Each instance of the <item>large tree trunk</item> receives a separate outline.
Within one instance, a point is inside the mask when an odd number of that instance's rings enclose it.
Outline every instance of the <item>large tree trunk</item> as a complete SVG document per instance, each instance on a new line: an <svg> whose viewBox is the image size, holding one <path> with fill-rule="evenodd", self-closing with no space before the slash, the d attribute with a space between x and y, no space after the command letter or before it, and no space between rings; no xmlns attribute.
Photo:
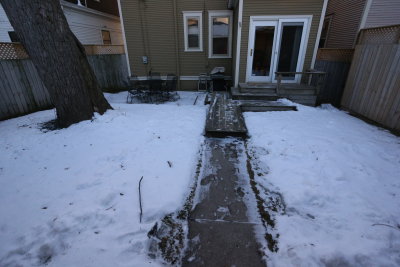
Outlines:
<svg viewBox="0 0 400 267"><path fill-rule="evenodd" d="M84 48L71 31L63 12L59 0L0 0L3 7L16 33L34 64L49 93L57 112L58 123L62 127L66 127L74 123L92 118L94 111L102 114L108 109L112 109L102 93L95 76L87 60Z"/></svg>

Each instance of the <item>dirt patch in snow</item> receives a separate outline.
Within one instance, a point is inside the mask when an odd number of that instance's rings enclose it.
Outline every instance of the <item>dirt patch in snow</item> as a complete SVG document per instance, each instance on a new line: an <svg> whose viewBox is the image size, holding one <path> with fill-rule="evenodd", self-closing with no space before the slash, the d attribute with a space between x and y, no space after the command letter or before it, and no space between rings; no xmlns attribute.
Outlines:
<svg viewBox="0 0 400 267"><path fill-rule="evenodd" d="M249 175L251 188L254 193L256 199L258 212L262 220L263 225L267 231L264 236L266 240L268 245L268 249L272 252L277 252L279 249L278 245L279 233L276 233L275 228L275 220L274 215L278 213L283 215L285 212L285 204L282 196L279 192L275 192L267 188L256 182L256 176L262 176L268 174L268 171L264 170L260 167L258 163L256 151L249 150L246 142L246 149L247 161L246 165Z"/></svg>
<svg viewBox="0 0 400 267"><path fill-rule="evenodd" d="M178 265L182 262L182 256L187 244L187 222L191 210L192 210L197 187L202 165L203 149L203 144L199 152L198 162L196 168L193 184L184 204L182 208L177 212L166 215L161 221L156 223L148 233L148 238L150 239L149 252L149 257L154 258L162 258L167 264Z"/></svg>

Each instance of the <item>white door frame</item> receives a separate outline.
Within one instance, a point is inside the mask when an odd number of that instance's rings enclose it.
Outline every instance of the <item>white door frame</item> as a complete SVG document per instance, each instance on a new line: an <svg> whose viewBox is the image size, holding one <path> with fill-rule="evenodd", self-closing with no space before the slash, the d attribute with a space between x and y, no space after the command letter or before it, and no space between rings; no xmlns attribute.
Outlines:
<svg viewBox="0 0 400 267"><path fill-rule="evenodd" d="M254 49L254 26L258 24L259 21L266 22L274 22L278 24L278 26L275 32L274 40L273 53L273 59L271 60L272 82L276 82L275 72L277 67L276 63L279 55L280 41L281 39L282 23L287 22L303 22L304 24L297 65L296 70L298 72L302 70L304 65L305 55L309 37L310 29L312 21L312 15L283 15L281 16L250 16L248 49L247 58L246 81L247 82L255 81L252 76L252 68L253 58L251 55L251 49ZM288 83L299 83L302 75L296 75L294 80L284 80L281 82ZM264 82L270 82L265 78L269 76L260 76L264 78Z"/></svg>
<svg viewBox="0 0 400 267"><path fill-rule="evenodd" d="M251 21L250 24L249 43L249 47L247 62L247 70L248 76L246 76L246 81L253 82L272 82L274 61L275 57L274 52L276 50L275 46L276 44L275 40L277 39L278 27L278 21L268 20L270 21L263 21ZM252 76L253 66L254 53L255 35L257 26L272 26L275 28L274 33L272 50L271 51L271 55L270 70L269 75L265 76Z"/></svg>

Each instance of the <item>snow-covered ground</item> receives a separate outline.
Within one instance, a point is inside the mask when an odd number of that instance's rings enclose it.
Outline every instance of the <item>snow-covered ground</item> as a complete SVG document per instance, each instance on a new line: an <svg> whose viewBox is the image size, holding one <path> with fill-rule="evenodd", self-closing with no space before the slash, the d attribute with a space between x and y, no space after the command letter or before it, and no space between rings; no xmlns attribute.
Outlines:
<svg viewBox="0 0 400 267"><path fill-rule="evenodd" d="M45 263L49 266L151 266L159 264L146 256L147 233L154 223L166 214L181 208L192 182L204 127L206 108L202 103L204 96L200 96L197 106L193 105L197 93L181 93L182 99L177 102L160 105L138 104L124 104L126 93L106 96L115 109L97 117L92 121L81 122L66 129L47 132L40 131L38 124L54 119L54 110L44 111L18 118L0 122L0 266L35 266ZM138 181L142 176L143 223L139 223Z"/></svg>
<svg viewBox="0 0 400 267"><path fill-rule="evenodd" d="M249 147L257 156L262 168L268 173L257 177L257 182L270 189L282 193L286 206L286 212L276 217L277 224L276 229L280 235L278 241L279 252L275 253L267 252L270 266L400 266L400 139L386 131L366 123L332 107L312 108L298 105L299 111L251 113L245 113L246 123L250 133Z"/></svg>

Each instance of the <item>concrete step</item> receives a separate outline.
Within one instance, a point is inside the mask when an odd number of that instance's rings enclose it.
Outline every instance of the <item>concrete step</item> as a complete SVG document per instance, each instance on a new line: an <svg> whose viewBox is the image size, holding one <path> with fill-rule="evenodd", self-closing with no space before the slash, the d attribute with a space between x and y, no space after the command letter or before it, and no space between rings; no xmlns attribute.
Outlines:
<svg viewBox="0 0 400 267"><path fill-rule="evenodd" d="M277 94L277 85L269 83L239 83L239 92L246 93L250 93L271 94ZM315 95L316 92L315 87L304 84L300 84L302 85L297 84L285 83L279 88L278 95L292 94L301 95Z"/></svg>
<svg viewBox="0 0 400 267"><path fill-rule="evenodd" d="M316 104L317 96L313 95L284 95L283 98L286 98L290 100L299 104L310 106L316 106Z"/></svg>
<svg viewBox="0 0 400 267"><path fill-rule="evenodd" d="M232 86L231 91L232 99L237 100L266 100L273 101L278 99L279 98L277 94L275 93L269 93L245 92L240 92L239 88L233 87Z"/></svg>
<svg viewBox="0 0 400 267"><path fill-rule="evenodd" d="M251 93L268 94L276 94L276 88L272 88L258 89L253 88L249 89L240 89L240 92L245 93Z"/></svg>
<svg viewBox="0 0 400 267"><path fill-rule="evenodd" d="M279 90L279 95L314 95L316 94L316 90L314 89L294 89L284 88Z"/></svg>
<svg viewBox="0 0 400 267"><path fill-rule="evenodd" d="M239 83L239 87L242 89L276 89L276 84L268 83Z"/></svg>
<svg viewBox="0 0 400 267"><path fill-rule="evenodd" d="M240 105L242 112L255 112L276 111L297 111L297 107L293 105L287 105L279 102L273 101L264 101L244 100L240 100L242 101L238 101Z"/></svg>
<svg viewBox="0 0 400 267"><path fill-rule="evenodd" d="M297 90L296 93L288 93L289 91L282 91L284 90L279 91L279 94L264 93L248 92L240 92L239 88L232 87L231 90L232 100L256 100L271 101L275 101L281 98L286 98L294 102L305 105L311 106L315 106L316 104L317 97L315 93L311 93L311 91L306 91L312 89L285 89L288 90Z"/></svg>
<svg viewBox="0 0 400 267"><path fill-rule="evenodd" d="M276 94L276 85L272 84L254 83L239 83L239 91L243 93L252 93L271 94Z"/></svg>

